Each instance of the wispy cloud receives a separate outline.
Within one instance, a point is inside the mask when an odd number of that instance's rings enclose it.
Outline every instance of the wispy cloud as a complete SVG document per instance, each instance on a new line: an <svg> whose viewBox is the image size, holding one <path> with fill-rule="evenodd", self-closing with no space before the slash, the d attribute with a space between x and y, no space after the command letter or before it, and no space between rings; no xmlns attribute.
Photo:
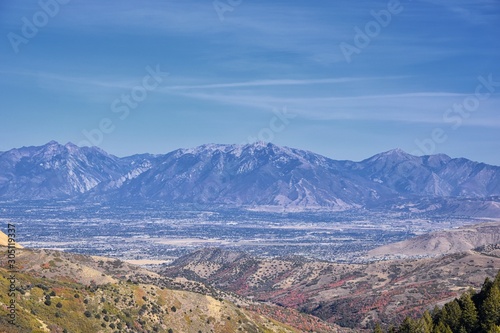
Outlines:
<svg viewBox="0 0 500 333"><path fill-rule="evenodd" d="M182 85L163 88L166 90L178 90L201 89L227 88L250 87L278 86L297 85L307 85L330 84L337 84L351 82L374 80L385 80L403 78L403 76L396 76L392 77L352 77L338 78L316 79L286 79L264 80L260 80L241 82L194 85Z"/></svg>
<svg viewBox="0 0 500 333"><path fill-rule="evenodd" d="M255 108L269 112L284 105L305 119L320 120L332 120L339 119L389 121L401 122L439 124L443 123L443 115L447 109L452 108L454 104L462 102L468 95L463 93L437 92L421 92L390 94L349 96L337 97L280 97L269 95L264 95L228 93L177 92L181 96L191 99L199 99L225 105L230 105ZM481 112L467 120L466 124L470 126L500 127L496 111L500 106L500 98L496 96L481 104Z"/></svg>
<svg viewBox="0 0 500 333"><path fill-rule="evenodd" d="M500 14L498 5L498 1L494 0L421 0L437 6L441 6L457 17L469 23L477 25L487 25L499 20Z"/></svg>

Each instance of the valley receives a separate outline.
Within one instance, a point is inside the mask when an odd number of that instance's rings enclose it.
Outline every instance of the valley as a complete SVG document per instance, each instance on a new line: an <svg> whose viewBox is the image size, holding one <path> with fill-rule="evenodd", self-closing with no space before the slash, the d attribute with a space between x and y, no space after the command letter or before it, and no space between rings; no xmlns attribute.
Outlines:
<svg viewBox="0 0 500 333"><path fill-rule="evenodd" d="M161 206L141 207L120 205L114 206L103 204L81 205L62 202L49 204L31 203L0 203L1 216L0 223L14 223L18 229L19 242L31 248L41 248L58 249L78 253L119 258L125 260L152 260L169 262L194 250L205 247L219 247L229 250L239 250L261 256L276 256L299 255L317 259L339 262L365 262L367 252L382 245L402 241L413 236L439 230L477 223L484 219L468 217L443 217L426 214L411 214L372 212L366 211L279 213L224 209L215 210L208 207L183 207Z"/></svg>

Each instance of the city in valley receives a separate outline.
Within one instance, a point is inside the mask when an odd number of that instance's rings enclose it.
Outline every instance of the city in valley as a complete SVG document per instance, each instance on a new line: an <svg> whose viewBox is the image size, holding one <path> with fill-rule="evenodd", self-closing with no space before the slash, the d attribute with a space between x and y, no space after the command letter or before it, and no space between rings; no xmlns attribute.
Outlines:
<svg viewBox="0 0 500 333"><path fill-rule="evenodd" d="M132 206L115 206L98 204L78 206L63 202L48 204L1 204L2 220L17 225L18 241L28 248L58 249L70 252L111 257L146 265L168 263L179 257L202 247L218 247L230 250L240 250L259 256L270 257L303 256L316 259L349 263L371 261L366 255L368 250L382 245L396 242L436 230L447 229L482 222L479 218L461 217L447 218L422 214L415 216L408 214L364 211L332 212L317 211L286 213L231 209L212 210L198 207L161 207L139 208Z"/></svg>

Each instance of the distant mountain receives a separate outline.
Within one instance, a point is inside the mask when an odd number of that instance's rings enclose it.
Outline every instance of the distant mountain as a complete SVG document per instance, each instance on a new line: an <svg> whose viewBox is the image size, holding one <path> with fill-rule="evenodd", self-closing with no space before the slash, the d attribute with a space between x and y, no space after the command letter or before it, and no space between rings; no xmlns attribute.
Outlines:
<svg viewBox="0 0 500 333"><path fill-rule="evenodd" d="M132 157L121 159L109 154L98 148L78 147L70 143L62 145L52 141L42 147L25 147L4 152L0 156L0 198L4 200L43 200L73 198L92 189L99 184L116 181L137 169L141 169L142 165L138 165L145 156Z"/></svg>
<svg viewBox="0 0 500 333"><path fill-rule="evenodd" d="M103 191L98 188L90 194L97 197L125 200L150 200L168 202L210 204L300 207L330 207L334 209L343 209L359 207L364 199L371 197L374 190L388 195L392 194L377 183L367 187L363 178L343 167L342 163L305 151L261 143L248 145L205 145L192 149L179 149L158 158L155 166L136 177L127 181L113 192Z"/></svg>
<svg viewBox="0 0 500 333"><path fill-rule="evenodd" d="M376 155L359 163L355 163L351 166L352 170L356 170L366 178L379 182L400 194L410 194L422 196L444 196L485 197L500 194L500 167L475 162L462 158L453 159L446 155L442 154L418 157L406 153L399 149L398 149Z"/></svg>
<svg viewBox="0 0 500 333"><path fill-rule="evenodd" d="M152 202L221 205L253 207L277 207L290 210L301 209L317 209L340 210L380 207L402 211L411 211L415 205L420 204L419 211L442 209L448 212L461 206L458 202L466 198L478 201L464 212L475 210L477 206L486 207L494 214L500 210L493 203L485 206L485 202L497 202L500 195L500 167L474 162L463 158L453 159L445 155L436 155L419 157L410 155L398 149L379 154L360 162L334 160L311 152L259 142L245 145L225 145L209 144L190 149L179 149L164 155L154 155L144 154L121 158L109 154L96 147L78 147L70 143L62 146L55 141L40 147L25 147L0 153L0 200L34 200L73 199L93 201ZM427 204L430 199L445 198L446 202L439 205L435 203Z"/></svg>

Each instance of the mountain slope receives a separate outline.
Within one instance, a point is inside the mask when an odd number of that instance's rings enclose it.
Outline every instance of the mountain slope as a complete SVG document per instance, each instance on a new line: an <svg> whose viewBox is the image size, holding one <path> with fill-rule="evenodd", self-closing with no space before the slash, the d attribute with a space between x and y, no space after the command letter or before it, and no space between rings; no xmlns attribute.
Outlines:
<svg viewBox="0 0 500 333"><path fill-rule="evenodd" d="M8 200L43 200L73 198L90 190L101 183L116 180L137 168L135 158L120 159L105 152L98 148L78 147L70 143L63 145L53 141L41 147L25 147L4 152L0 156L0 198Z"/></svg>
<svg viewBox="0 0 500 333"><path fill-rule="evenodd" d="M461 252L473 249L484 245L500 243L500 222L493 222L447 230L438 231L418 236L404 241L386 245L371 250L368 254L375 257L380 256L426 256L433 256Z"/></svg>
<svg viewBox="0 0 500 333"><path fill-rule="evenodd" d="M0 332L14 333L35 332L79 332L83 333L106 332L185 332L189 333L208 332L265 332L296 333L314 330L321 333L334 332L347 332L313 317L290 310L288 314L276 307L250 302L242 302L228 294L184 279L175 280L162 277L145 269L113 259L98 257L92 257L56 251L23 249L17 251L16 264L20 271L15 273L16 287L14 291L16 304L16 326L11 325L7 316L9 310L6 306L11 299L7 292L0 293ZM7 260L0 257L0 289L9 290L9 277L11 273L7 269ZM228 299L232 298L241 304L237 306ZM290 320L290 325L282 323L280 320ZM195 294L190 289L199 290Z"/></svg>
<svg viewBox="0 0 500 333"><path fill-rule="evenodd" d="M381 183L401 195L438 196L486 197L500 194L500 167L483 164L462 158L453 159L446 155L441 154L421 157L410 155L399 149L395 149L384 153L378 154L361 162L351 164L351 170L357 171L366 178Z"/></svg>
<svg viewBox="0 0 500 333"><path fill-rule="evenodd" d="M245 146L231 145L206 145L193 149L181 149L159 158L157 165L139 176L127 182L119 189L112 193L111 197L126 200L133 198L185 203L248 205L270 205L294 207L329 207L341 209L358 207L364 198L368 198L373 190L363 185L363 179L354 174L343 169L339 163L319 155L304 151L268 144L259 143ZM383 192L379 185L375 184L375 188Z"/></svg>
<svg viewBox="0 0 500 333"><path fill-rule="evenodd" d="M97 148L77 147L71 144L61 145L54 141L44 146L15 149L0 154L0 200L41 200L70 199L90 201L109 201L181 204L194 204L255 207L278 207L284 209L315 209L342 210L362 208L376 208L402 211L416 205L423 206L417 211L442 210L444 214L476 214L496 215L500 210L500 167L474 162L463 158L453 159L445 155L412 156L398 149L379 154L360 162L338 161L307 151L258 142L246 145L204 145L191 149L180 149L164 155L152 155L144 154L121 158L110 155ZM448 201L438 206L434 204L435 200ZM474 200L465 203L464 198Z"/></svg>
<svg viewBox="0 0 500 333"><path fill-rule="evenodd" d="M217 288L255 299L297 309L316 316L324 320L357 329L370 327L376 322L388 323L403 319L406 315L419 313L428 308L454 298L471 286L479 287L486 276L493 277L500 266L500 258L495 247L452 254L435 258L381 261L363 265L349 264L342 264L304 259L299 257L283 258L259 258L240 253L233 253L218 249L204 249L183 257L159 270L160 275L172 277L184 277L201 281Z"/></svg>
<svg viewBox="0 0 500 333"><path fill-rule="evenodd" d="M158 200L170 202L295 207L328 207L334 209L359 208L370 204L393 200L399 198L463 196L477 198L500 194L500 168L461 159L452 159L444 155L417 157L395 150L380 154L361 162L337 161L309 152L270 144L257 143L243 146L233 145L206 145L191 149L181 149L161 157L156 166L127 182L110 197L125 200L136 197L146 200Z"/></svg>

